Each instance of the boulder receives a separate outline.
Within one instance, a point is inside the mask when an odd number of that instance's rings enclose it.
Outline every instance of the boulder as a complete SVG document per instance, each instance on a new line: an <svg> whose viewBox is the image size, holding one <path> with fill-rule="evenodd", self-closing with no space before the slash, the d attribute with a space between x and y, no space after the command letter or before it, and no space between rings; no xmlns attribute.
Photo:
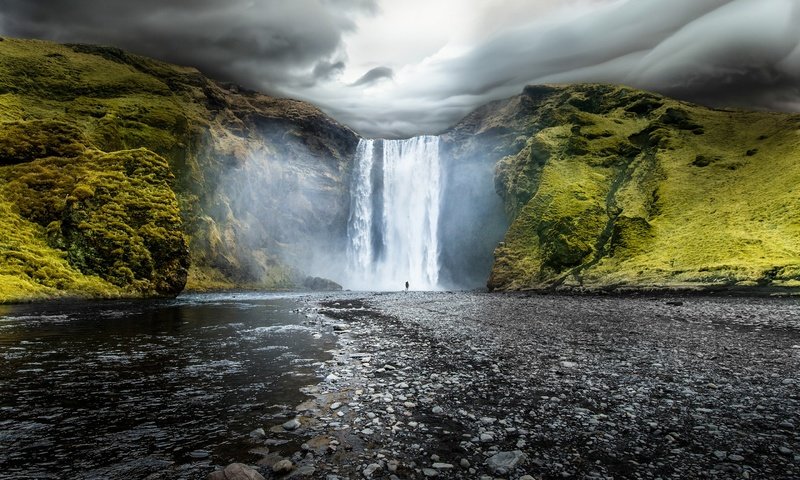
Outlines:
<svg viewBox="0 0 800 480"><path fill-rule="evenodd" d="M207 476L207 480L266 480L263 476L254 469L241 463L232 463L223 469L211 473Z"/></svg>
<svg viewBox="0 0 800 480"><path fill-rule="evenodd" d="M487 459L486 464L492 471L498 474L505 474L512 470L522 463L526 459L526 455L522 451L516 450L514 451L508 451L500 452Z"/></svg>

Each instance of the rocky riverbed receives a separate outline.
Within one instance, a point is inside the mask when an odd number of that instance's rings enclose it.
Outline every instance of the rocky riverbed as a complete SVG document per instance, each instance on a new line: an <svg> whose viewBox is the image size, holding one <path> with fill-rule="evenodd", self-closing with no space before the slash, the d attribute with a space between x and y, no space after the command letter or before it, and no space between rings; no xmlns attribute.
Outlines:
<svg viewBox="0 0 800 480"><path fill-rule="evenodd" d="M325 381L305 389L313 398L296 408L296 416L252 435L263 458L255 468L266 477L359 478L599 478L800 478L800 300L781 298L627 296L619 297L541 296L417 292L386 294L345 293L308 300L308 321L329 324L341 337L334 359L320 366Z"/></svg>

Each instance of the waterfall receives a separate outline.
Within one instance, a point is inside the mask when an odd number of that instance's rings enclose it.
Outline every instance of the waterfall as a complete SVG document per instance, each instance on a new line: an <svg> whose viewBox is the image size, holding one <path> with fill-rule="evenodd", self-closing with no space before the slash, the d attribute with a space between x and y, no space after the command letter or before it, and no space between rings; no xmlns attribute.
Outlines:
<svg viewBox="0 0 800 480"><path fill-rule="evenodd" d="M438 289L439 263L438 229L441 188L441 173L439 161L439 139L435 136L420 136L402 140L361 140L357 148L351 187L351 203L348 227L348 273L350 288L373 290L400 290L407 280L412 289Z"/></svg>

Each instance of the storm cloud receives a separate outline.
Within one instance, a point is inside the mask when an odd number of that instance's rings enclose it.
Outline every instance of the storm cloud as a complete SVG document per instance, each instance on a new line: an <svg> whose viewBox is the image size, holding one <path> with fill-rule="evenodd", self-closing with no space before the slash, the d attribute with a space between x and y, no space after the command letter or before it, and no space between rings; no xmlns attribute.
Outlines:
<svg viewBox="0 0 800 480"><path fill-rule="evenodd" d="M34 2L27 0L0 0L0 27L5 35L50 39L55 41L106 44L180 64L195 66L211 77L273 92L313 86L317 80L330 78L344 67L345 54L342 43L342 35L355 29L354 15L376 12L377 4L372 0L294 0L290 1L216 0L43 0Z"/></svg>
<svg viewBox="0 0 800 480"><path fill-rule="evenodd" d="M275 94L291 96L316 103L339 120L366 135L396 137L439 132L482 103L519 93L524 85L534 83L617 82L708 105L800 111L800 0L478 0L402 1L293 0L172 1L142 0L138 2L77 0L52 1L0 0L0 28L5 35L45 38L61 41L109 44L177 63L196 66L211 76Z"/></svg>

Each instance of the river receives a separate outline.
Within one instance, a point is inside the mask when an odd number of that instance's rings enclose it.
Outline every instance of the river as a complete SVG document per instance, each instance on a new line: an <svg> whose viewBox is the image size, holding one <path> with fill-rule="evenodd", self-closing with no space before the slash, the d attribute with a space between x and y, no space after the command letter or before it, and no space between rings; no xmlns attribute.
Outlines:
<svg viewBox="0 0 800 480"><path fill-rule="evenodd" d="M58 302L0 307L0 478L142 478L165 469L186 478L202 478L211 465L260 458L247 452L253 448L249 433L292 417L292 407L305 399L299 388L318 382L318 369L336 343L335 335L312 322L301 312L303 305L298 295L243 294L187 295L170 301Z"/></svg>

